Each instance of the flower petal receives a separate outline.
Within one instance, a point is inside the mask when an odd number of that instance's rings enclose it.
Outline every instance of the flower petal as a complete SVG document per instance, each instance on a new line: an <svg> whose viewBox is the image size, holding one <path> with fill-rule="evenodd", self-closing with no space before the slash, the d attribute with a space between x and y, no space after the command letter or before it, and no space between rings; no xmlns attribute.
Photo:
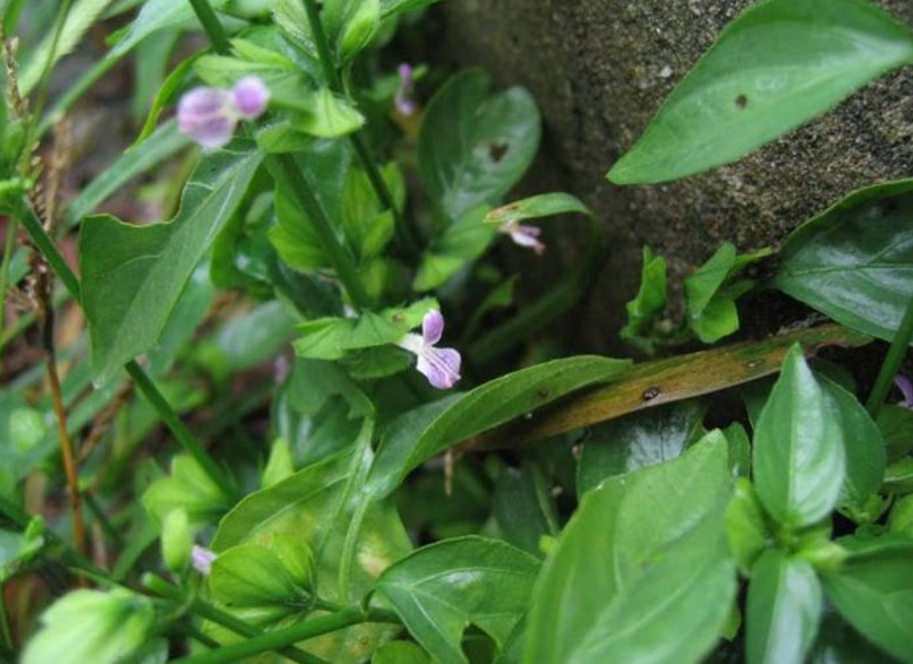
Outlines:
<svg viewBox="0 0 913 664"><path fill-rule="evenodd" d="M460 379L461 357L459 352L454 349L448 348L439 349L430 347L426 347L418 357L417 370L427 377L431 385L438 389L451 389Z"/></svg>
<svg viewBox="0 0 913 664"><path fill-rule="evenodd" d="M270 97L270 92L263 80L256 76L249 76L239 81L232 89L232 99L237 112L247 119L254 119L260 116L267 108Z"/></svg>
<svg viewBox="0 0 913 664"><path fill-rule="evenodd" d="M909 377L902 375L897 375L894 380L895 385L899 388L902 393L904 398L901 404L909 408L913 408L913 382Z"/></svg>
<svg viewBox="0 0 913 664"><path fill-rule="evenodd" d="M542 255L547 246L538 239L542 231L538 227L523 225L518 225L510 231L511 238L515 244L525 247L533 249L537 255Z"/></svg>
<svg viewBox="0 0 913 664"><path fill-rule="evenodd" d="M433 345L439 342L443 335L445 324L443 315L439 311L431 309L424 316L422 327L423 332L422 337L427 344Z"/></svg>
<svg viewBox="0 0 913 664"><path fill-rule="evenodd" d="M210 574L212 564L215 560L217 556L213 551L194 544L191 555L192 565L199 573L206 575Z"/></svg>
<svg viewBox="0 0 913 664"><path fill-rule="evenodd" d="M195 89L184 95L179 103L177 117L180 131L205 148L220 148L230 142L237 124L237 117L232 107L231 97L227 91L206 87Z"/></svg>

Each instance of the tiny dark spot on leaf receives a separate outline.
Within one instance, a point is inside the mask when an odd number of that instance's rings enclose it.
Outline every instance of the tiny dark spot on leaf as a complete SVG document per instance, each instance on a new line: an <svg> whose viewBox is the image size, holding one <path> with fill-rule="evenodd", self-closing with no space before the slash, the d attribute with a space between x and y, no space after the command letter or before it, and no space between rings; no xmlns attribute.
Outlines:
<svg viewBox="0 0 913 664"><path fill-rule="evenodd" d="M658 387L653 386L646 389L642 395L642 401L648 402L654 400L660 396L661 392Z"/></svg>
<svg viewBox="0 0 913 664"><path fill-rule="evenodd" d="M500 163L509 151L509 145L505 143L493 143L489 145L489 154L492 160L496 163Z"/></svg>
<svg viewBox="0 0 913 664"><path fill-rule="evenodd" d="M543 400L547 399L550 395L550 393L548 389L546 389L542 388L542 389L537 390L536 395L538 398Z"/></svg>
<svg viewBox="0 0 913 664"><path fill-rule="evenodd" d="M740 109L745 109L748 104L748 97L744 94L740 94L736 97L735 102L736 106Z"/></svg>
<svg viewBox="0 0 913 664"><path fill-rule="evenodd" d="M392 317L392 318L395 323L399 323L403 322L404 318L403 314L401 313L395 313Z"/></svg>

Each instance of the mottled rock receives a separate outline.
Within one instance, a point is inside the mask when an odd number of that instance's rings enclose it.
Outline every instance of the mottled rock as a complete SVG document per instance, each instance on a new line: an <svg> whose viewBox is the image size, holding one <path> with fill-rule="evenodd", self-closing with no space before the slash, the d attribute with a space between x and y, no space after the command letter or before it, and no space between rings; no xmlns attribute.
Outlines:
<svg viewBox="0 0 913 664"><path fill-rule="evenodd" d="M752 2L748 0L452 0L440 6L445 24L442 56L463 65L479 64L491 72L500 85L519 84L531 89L543 111L545 126L543 156L527 188L561 187L582 197L605 220L612 238L612 252L599 283L585 309L585 325L573 325L581 333L574 345L590 350L618 351L617 330L623 324L624 304L637 289L641 245L645 243L669 258L672 277L677 282L728 238L745 251L778 243L789 230L853 189L879 181L913 175L913 66L887 76L854 95L833 111L736 164L672 184L623 188L608 184L604 174L623 152L631 147L667 95L707 49L724 25ZM913 3L908 0L880 0L901 21L913 24ZM578 248L572 239L564 249L571 254Z"/></svg>

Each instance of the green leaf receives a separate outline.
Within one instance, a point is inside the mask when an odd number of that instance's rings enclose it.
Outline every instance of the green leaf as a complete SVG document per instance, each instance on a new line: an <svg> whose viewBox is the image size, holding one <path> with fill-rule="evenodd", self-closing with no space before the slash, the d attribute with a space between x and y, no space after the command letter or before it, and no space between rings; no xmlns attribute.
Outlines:
<svg viewBox="0 0 913 664"><path fill-rule="evenodd" d="M729 615L736 592L735 569L723 538L722 513L730 494L731 480L726 443L719 435L698 444L676 460L607 479L600 487L587 494L547 561L537 584L527 630L524 662L531 664L594 664L641 661L686 664L699 661L710 651Z"/></svg>
<svg viewBox="0 0 913 664"><path fill-rule="evenodd" d="M96 384L105 383L126 363L154 346L189 277L223 226L235 212L243 199L261 161L261 154L245 145L243 149L224 150L206 155L186 185L179 214L170 222L138 226L127 225L107 215L87 218L82 226L79 243L83 281L83 305L89 322L92 346L92 367Z"/></svg>
<svg viewBox="0 0 913 664"><path fill-rule="evenodd" d="M811 525L827 517L838 501L843 483L845 464L842 430L833 416L831 404L806 363L801 347L797 344L790 351L784 362L781 373L760 416L755 434L753 461L756 491L768 514L788 528L798 528Z"/></svg>
<svg viewBox="0 0 913 664"><path fill-rule="evenodd" d="M654 256L649 247L644 246L641 279L638 292L634 299L627 303L628 322L621 332L622 339L633 342L639 346L643 345L645 351L652 354L653 346L649 339L640 339L648 336L655 321L664 312L667 302L667 266L665 258L661 256Z"/></svg>
<svg viewBox="0 0 913 664"><path fill-rule="evenodd" d="M824 575L823 582L828 599L835 605L843 617L858 631L882 649L904 662L913 662L913 557L913 540L886 541L881 543L876 540L871 547L851 558L839 572Z"/></svg>
<svg viewBox="0 0 913 664"><path fill-rule="evenodd" d="M340 61L344 63L350 62L365 48L369 45L379 30L381 23L381 0L357 0L353 2L347 2L349 9L342 24L336 47Z"/></svg>
<svg viewBox="0 0 913 664"><path fill-rule="evenodd" d="M311 552L301 541L286 535L277 535L265 545L257 544L241 544L219 553L212 565L209 586L214 598L223 605L235 609L257 609L258 622L262 622L267 615L273 621L294 613L305 613L313 607L312 562Z"/></svg>
<svg viewBox="0 0 913 664"><path fill-rule="evenodd" d="M423 647L443 664L469 664L461 648L463 633L471 623L490 636L501 649L525 613L540 564L537 559L503 542L475 537L467 537L437 543L419 550L389 568L378 581L377 593L390 603L410 632Z"/></svg>
<svg viewBox="0 0 913 664"><path fill-rule="evenodd" d="M750 7L723 30L716 42L667 99L635 146L613 167L608 177L616 184L655 183L685 177L737 159L833 107L863 85L894 68L913 61L913 33L882 10L859 0L768 0Z"/></svg>
<svg viewBox="0 0 913 664"><path fill-rule="evenodd" d="M868 500L880 490L883 481L886 465L886 455L884 443L879 429L866 410L853 395L826 377L818 375L817 379L826 396L831 402L831 414L842 432L846 464L846 471L839 505L853 516L860 516L864 513Z"/></svg>
<svg viewBox="0 0 913 664"><path fill-rule="evenodd" d="M595 488L606 478L674 459L680 456L688 446L703 435L702 419L706 409L699 401L688 401L666 407L633 414L595 426L590 430L578 462L577 473L577 489L579 497Z"/></svg>
<svg viewBox="0 0 913 664"><path fill-rule="evenodd" d="M187 512L183 508L177 507L166 514L162 525L161 540L162 558L169 571L176 575L182 574L190 566L193 542L193 533L191 529Z"/></svg>
<svg viewBox="0 0 913 664"><path fill-rule="evenodd" d="M353 133L362 127L365 122L364 116L347 100L334 94L329 88L323 87L314 92L291 117L292 126L303 133L320 138L336 138Z"/></svg>
<svg viewBox="0 0 913 664"><path fill-rule="evenodd" d="M746 647L748 664L802 664L815 640L822 609L822 596L821 587L813 567L807 562L799 558L791 558L777 550L769 550L763 554L752 568L747 602L746 621Z"/></svg>
<svg viewBox="0 0 913 664"><path fill-rule="evenodd" d="M229 506L227 500L221 489L197 463L192 457L185 455L178 455L172 461L170 476L156 480L143 493L142 501L147 510L159 523L163 523L170 512L176 509L184 510L192 524L202 524L214 520L223 514Z"/></svg>
<svg viewBox="0 0 913 664"><path fill-rule="evenodd" d="M547 193L520 200L498 208L490 212L485 218L486 223L499 226L511 223L517 223L522 221L572 213L578 213L591 216L592 212L577 198L569 194L563 193Z"/></svg>
<svg viewBox="0 0 913 664"><path fill-rule="evenodd" d="M21 394L15 391L5 389L0 392L0 456L3 460L3 467L10 471L13 480L17 481L25 477L39 466L43 461L56 447L53 440L49 436L52 430L52 420L38 409L30 407Z"/></svg>
<svg viewBox="0 0 913 664"><path fill-rule="evenodd" d="M20 92L24 96L28 96L39 82L46 69L50 70L60 59L73 51L85 34L89 30L111 2L111 0L80 0L70 9L58 39L55 28L47 33L19 77Z"/></svg>
<svg viewBox="0 0 913 664"><path fill-rule="evenodd" d="M541 133L539 112L530 94L519 87L493 96L489 94L489 79L483 72L472 70L456 75L432 99L425 114L419 139L418 156L419 175L426 192L442 213L452 221L461 219L478 205L495 205L525 173L537 151Z"/></svg>
<svg viewBox="0 0 913 664"><path fill-rule="evenodd" d="M390 501L368 501L363 489L365 477L373 460L370 444L373 430L371 420L366 419L356 441L351 441L345 450L325 460L309 466L274 486L249 495L222 520L211 546L218 554L240 545L256 544L272 549L279 538L304 546L313 551L315 594L324 600L350 606L359 604L386 568L411 550L409 539ZM378 624L364 624L301 643L300 647L335 664L356 664L364 661L366 654L391 637L396 629Z"/></svg>
<svg viewBox="0 0 913 664"><path fill-rule="evenodd" d="M779 270L771 285L825 314L847 327L888 341L892 340L913 293L913 201L913 180L903 180L857 190L792 233L786 241Z"/></svg>
<svg viewBox="0 0 913 664"><path fill-rule="evenodd" d="M169 121L161 126L143 143L125 152L83 189L67 208L64 214L64 223L68 226L74 225L129 182L144 173L148 172L190 144L188 139L178 131L176 121Z"/></svg>
<svg viewBox="0 0 913 664"><path fill-rule="evenodd" d="M119 59L125 55L144 39L155 32L168 28L172 28L194 20L195 15L191 4L169 0L146 0L136 19L130 24L107 56L110 59ZM211 0L210 4L217 10L229 0Z"/></svg>
<svg viewBox="0 0 913 664"><path fill-rule="evenodd" d="M544 535L557 535L559 531L557 510L551 491L551 484L537 465L525 462L521 468L506 468L498 478L494 497L493 512L498 526L508 542L535 556L541 556L540 541Z"/></svg>
<svg viewBox="0 0 913 664"><path fill-rule="evenodd" d="M867 640L862 637L832 608L826 607L815 646L808 660L809 664L897 664L898 660L888 657L886 653L878 649Z"/></svg>
<svg viewBox="0 0 913 664"><path fill-rule="evenodd" d="M739 319L735 301L754 286L754 281L746 279L734 280L748 265L769 255L772 251L764 250L750 254L738 255L735 246L726 241L707 262L685 280L685 289L690 327L703 343L713 343L724 337L734 333L739 329Z"/></svg>
<svg viewBox="0 0 913 664"><path fill-rule="evenodd" d="M50 662L91 662L95 664L122 664L138 653L152 638L155 625L155 610L150 599L122 589L116 589L109 592L78 590L71 592L56 602L41 615L41 630L27 643L21 660L23 664L46 664Z"/></svg>
<svg viewBox="0 0 913 664"><path fill-rule="evenodd" d="M413 283L413 288L419 292L431 291L445 284L452 276L484 254L489 247L497 232L495 228L483 223L489 210L486 205L472 210L457 222L447 225L441 233L433 239L423 258Z"/></svg>
<svg viewBox="0 0 913 664"><path fill-rule="evenodd" d="M440 2L442 0L382 0L382 7L383 17L386 18L398 14L421 9Z"/></svg>
<svg viewBox="0 0 913 664"><path fill-rule="evenodd" d="M33 558L40 552L45 543L44 532L45 528L43 520L36 518L29 523L24 533L18 533L0 529L0 583L4 582L16 573L19 567Z"/></svg>
<svg viewBox="0 0 913 664"><path fill-rule="evenodd" d="M301 324L297 328L304 336L293 343L298 356L312 359L333 360L341 359L352 351L362 350L395 343L411 330L419 326L427 312L438 307L437 302L431 298L421 300L405 308L390 308L377 313L366 311L358 318L323 318Z"/></svg>
<svg viewBox="0 0 913 664"><path fill-rule="evenodd" d="M884 405L880 411L876 421L885 444L888 462L895 462L907 456L913 449L913 410L899 405Z"/></svg>
<svg viewBox="0 0 913 664"><path fill-rule="evenodd" d="M624 373L631 366L628 361L592 356L580 356L543 363L501 377L476 388L470 392L427 405L404 415L391 425L385 433L366 490L375 495L387 495L416 467L439 452L456 443L530 412L583 387L609 381Z"/></svg>
<svg viewBox="0 0 913 664"><path fill-rule="evenodd" d="M765 520L763 509L750 482L744 478L737 478L733 497L726 511L726 533L729 546L741 571L747 576L758 557L769 546L773 539Z"/></svg>
<svg viewBox="0 0 913 664"><path fill-rule="evenodd" d="M393 641L382 646L372 655L371 664L432 664L431 660L427 653L414 643L407 641Z"/></svg>

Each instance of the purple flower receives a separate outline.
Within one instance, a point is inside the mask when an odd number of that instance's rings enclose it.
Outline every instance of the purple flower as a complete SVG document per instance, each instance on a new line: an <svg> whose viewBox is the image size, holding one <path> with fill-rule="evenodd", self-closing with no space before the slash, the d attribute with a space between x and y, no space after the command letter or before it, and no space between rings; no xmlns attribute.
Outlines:
<svg viewBox="0 0 913 664"><path fill-rule="evenodd" d="M192 546L191 558L192 564L195 570L204 575L209 575L211 571L211 567L217 556L213 551L197 545Z"/></svg>
<svg viewBox="0 0 913 664"><path fill-rule="evenodd" d="M180 131L190 137L204 148L213 149L221 148L231 140L240 119L254 119L265 111L269 100L269 92L262 80L257 77L248 77L238 82L231 90L208 87L197 88L185 94L180 100L177 113L177 118Z"/></svg>
<svg viewBox="0 0 913 664"><path fill-rule="evenodd" d="M399 66L398 70L400 81L395 97L395 105L399 113L407 117L415 114L418 109L418 104L414 97L415 87L413 66L404 63Z"/></svg>
<svg viewBox="0 0 913 664"><path fill-rule="evenodd" d="M523 225L514 220L504 224L498 229L500 233L508 234L515 244L524 247L531 248L537 255L541 256L546 249L546 245L538 239L541 234L541 229L535 226L527 225Z"/></svg>
<svg viewBox="0 0 913 664"><path fill-rule="evenodd" d="M424 317L422 325L422 335L408 333L396 344L417 356L417 370L427 377L431 385L438 389L451 389L460 379L461 356L457 350L449 348L437 348L436 344L442 339L445 323L442 314L435 310L430 310Z"/></svg>
<svg viewBox="0 0 913 664"><path fill-rule="evenodd" d="M899 388L903 395L903 400L897 404L913 410L913 382L909 377L901 375L897 375L894 380L895 385Z"/></svg>

